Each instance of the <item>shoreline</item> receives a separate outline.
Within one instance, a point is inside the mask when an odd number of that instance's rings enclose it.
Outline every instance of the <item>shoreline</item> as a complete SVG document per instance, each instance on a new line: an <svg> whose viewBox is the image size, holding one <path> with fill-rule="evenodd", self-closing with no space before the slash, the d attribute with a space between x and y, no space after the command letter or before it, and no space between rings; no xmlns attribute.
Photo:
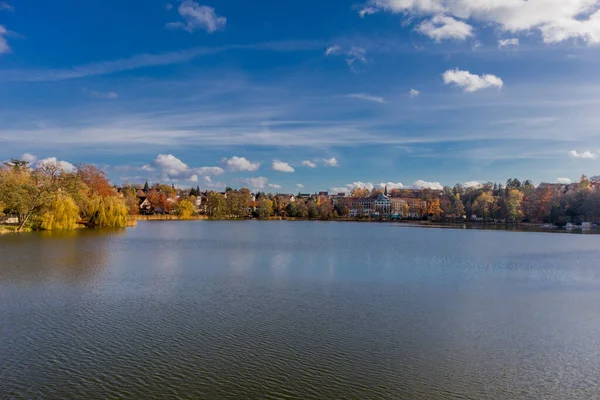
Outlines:
<svg viewBox="0 0 600 400"><path fill-rule="evenodd" d="M401 226L440 229L474 230L491 231L522 232L553 233L580 234L600 234L600 229L596 228L582 228L580 225L570 229L563 227L551 226L543 224L529 223L512 224L494 223L487 224L476 222L452 222L450 221L442 222L415 220L381 220L341 218L328 220L295 218L273 217L266 219L251 218L243 219L212 219L206 216L201 215L192 217L187 219L183 219L175 215L137 215L128 217L127 225L125 229L129 227L136 227L138 221L233 221L268 221L321 222L344 222L367 223L382 223ZM36 232L37 231L27 230L20 232L15 232L15 225L0 225L0 235ZM82 227L74 230L83 229Z"/></svg>

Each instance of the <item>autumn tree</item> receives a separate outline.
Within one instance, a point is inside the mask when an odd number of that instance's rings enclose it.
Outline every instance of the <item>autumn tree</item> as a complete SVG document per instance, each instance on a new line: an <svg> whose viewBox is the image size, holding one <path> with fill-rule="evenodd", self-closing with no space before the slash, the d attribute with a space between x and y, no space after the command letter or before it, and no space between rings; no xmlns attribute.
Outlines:
<svg viewBox="0 0 600 400"><path fill-rule="evenodd" d="M89 225L95 227L118 228L123 228L127 226L127 220L128 210L123 199L117 196L109 196L103 197L99 196L94 198L92 206L93 208L92 215L89 221Z"/></svg>
<svg viewBox="0 0 600 400"><path fill-rule="evenodd" d="M318 209L318 215L320 219L325 220L329 219L332 217L334 209L330 199L325 196L320 196L319 200Z"/></svg>
<svg viewBox="0 0 600 400"><path fill-rule="evenodd" d="M0 199L11 212L18 215L19 223L16 231L21 231L35 213L40 211L44 204L49 204L52 198L52 194L56 191L58 187L57 183L62 170L57 163L45 163L34 170L29 169L27 163L12 159L11 163L6 163L4 167L0 170Z"/></svg>
<svg viewBox="0 0 600 400"><path fill-rule="evenodd" d="M437 198L428 202L428 211L427 213L435 218L439 218L442 213L441 205L440 204L440 200Z"/></svg>
<svg viewBox="0 0 600 400"><path fill-rule="evenodd" d="M176 207L176 215L180 217L181 219L186 220L190 219L194 211L195 206L194 205L190 200L186 199L184 199L179 202Z"/></svg>
<svg viewBox="0 0 600 400"><path fill-rule="evenodd" d="M73 199L67 195L61 192L59 192L49 206L42 216L40 227L45 230L60 230L73 229L76 227L79 216L79 209Z"/></svg>
<svg viewBox="0 0 600 400"><path fill-rule="evenodd" d="M495 199L490 190L485 192L481 193L473 205L473 209L478 210L481 214L485 221L492 215L495 203Z"/></svg>

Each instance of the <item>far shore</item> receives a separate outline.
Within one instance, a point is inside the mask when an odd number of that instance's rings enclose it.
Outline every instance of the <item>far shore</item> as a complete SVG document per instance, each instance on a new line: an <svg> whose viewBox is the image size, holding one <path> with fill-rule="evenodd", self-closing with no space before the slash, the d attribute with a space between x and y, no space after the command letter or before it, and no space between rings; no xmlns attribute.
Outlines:
<svg viewBox="0 0 600 400"><path fill-rule="evenodd" d="M296 218L274 217L267 219L250 218L244 219L212 219L204 215L197 215L185 219L175 215L166 215L157 214L153 215L141 215L129 216L127 226L130 227L135 227L138 221L287 221L334 222L378 223L403 225L409 227L415 227L445 229L495 230L500 231L531 232L577 233L596 234L600 234L600 229L596 228L586 229L579 226L568 228L551 225L536 223L489 223L466 221L434 221L412 220L384 220L361 218L363 219L351 218L341 218L325 220ZM0 225L0 234L18 233L15 226L11 225Z"/></svg>

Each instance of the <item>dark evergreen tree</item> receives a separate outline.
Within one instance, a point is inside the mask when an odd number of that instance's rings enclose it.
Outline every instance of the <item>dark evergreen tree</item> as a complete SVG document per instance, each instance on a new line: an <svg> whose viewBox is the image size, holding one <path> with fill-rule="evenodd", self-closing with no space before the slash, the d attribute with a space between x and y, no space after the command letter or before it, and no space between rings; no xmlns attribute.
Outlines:
<svg viewBox="0 0 600 400"><path fill-rule="evenodd" d="M146 194L149 190L149 185L147 180L146 180L143 190Z"/></svg>

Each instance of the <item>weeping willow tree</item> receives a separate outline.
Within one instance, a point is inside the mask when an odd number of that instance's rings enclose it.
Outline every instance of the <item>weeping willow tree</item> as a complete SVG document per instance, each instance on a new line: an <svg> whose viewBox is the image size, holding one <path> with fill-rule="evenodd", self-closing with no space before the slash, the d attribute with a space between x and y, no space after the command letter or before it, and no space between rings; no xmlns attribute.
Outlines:
<svg viewBox="0 0 600 400"><path fill-rule="evenodd" d="M79 215L79 209L72 198L65 194L59 193L56 197L50 204L47 211L41 216L41 222L40 227L44 230L64 230L75 229Z"/></svg>
<svg viewBox="0 0 600 400"><path fill-rule="evenodd" d="M127 221L128 209L123 199L117 196L111 196L103 197L97 196L91 203L92 211L89 225L95 227L120 228L127 226Z"/></svg>

